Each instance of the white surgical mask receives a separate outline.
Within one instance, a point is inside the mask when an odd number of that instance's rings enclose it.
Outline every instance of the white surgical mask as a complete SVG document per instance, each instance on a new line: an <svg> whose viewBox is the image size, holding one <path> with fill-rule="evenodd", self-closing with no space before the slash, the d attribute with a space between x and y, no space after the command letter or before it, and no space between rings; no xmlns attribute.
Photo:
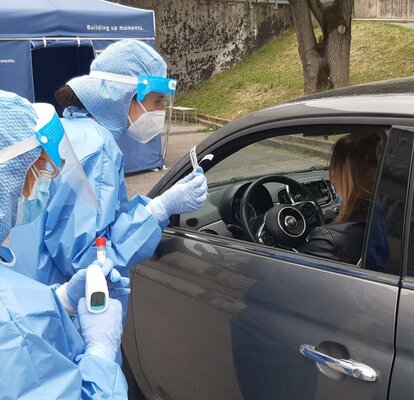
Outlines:
<svg viewBox="0 0 414 400"><path fill-rule="evenodd" d="M128 118L130 125L126 131L126 135L142 143L146 143L162 132L164 125L166 113L165 110L147 111L143 105L139 103L144 111L144 114L138 117L135 121L131 121L131 120L128 114Z"/></svg>
<svg viewBox="0 0 414 400"><path fill-rule="evenodd" d="M18 225L30 223L34 220L45 210L50 194L49 188L50 184L50 180L40 176L36 181L30 194L28 198L21 196L18 203L17 221L16 221Z"/></svg>

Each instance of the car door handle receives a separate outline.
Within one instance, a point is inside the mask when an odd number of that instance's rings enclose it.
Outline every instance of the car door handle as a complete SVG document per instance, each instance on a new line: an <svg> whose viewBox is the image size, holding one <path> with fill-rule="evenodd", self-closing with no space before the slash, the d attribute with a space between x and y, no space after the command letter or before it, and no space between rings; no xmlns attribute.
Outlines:
<svg viewBox="0 0 414 400"><path fill-rule="evenodd" d="M302 344L299 349L302 355L318 363L361 381L368 382L374 382L377 380L378 376L377 372L372 368L364 364L351 360L334 358L316 350L314 345Z"/></svg>

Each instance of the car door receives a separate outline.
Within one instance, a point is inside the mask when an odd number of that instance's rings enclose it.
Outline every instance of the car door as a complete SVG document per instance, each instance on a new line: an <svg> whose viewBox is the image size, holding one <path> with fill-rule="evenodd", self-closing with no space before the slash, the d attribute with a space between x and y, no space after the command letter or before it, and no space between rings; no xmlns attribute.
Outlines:
<svg viewBox="0 0 414 400"><path fill-rule="evenodd" d="M386 399L394 353L394 338L397 302L399 293L400 271L393 265L401 262L398 238L393 241L387 258L377 261L384 271L371 270L368 263L366 269L224 237L211 235L173 226L165 230L163 239L154 258L132 271L133 296L129 305L140 365L148 389L155 398L177 400L232 399ZM387 186L393 161L401 148L399 130L391 132L380 177L378 196L393 189ZM370 239L377 227L371 224L364 263L375 258L378 242ZM392 213L384 213L383 219L394 218ZM359 364L350 369L351 360ZM402 186L406 177L401 173Z"/></svg>

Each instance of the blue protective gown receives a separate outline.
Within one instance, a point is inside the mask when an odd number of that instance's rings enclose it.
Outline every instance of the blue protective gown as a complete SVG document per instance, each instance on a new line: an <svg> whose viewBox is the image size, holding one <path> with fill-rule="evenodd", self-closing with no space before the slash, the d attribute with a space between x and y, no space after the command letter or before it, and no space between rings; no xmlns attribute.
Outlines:
<svg viewBox="0 0 414 400"><path fill-rule="evenodd" d="M97 257L93 239L98 236L105 236L108 240L107 256L113 260L115 266L123 275L128 276L130 267L152 256L161 238L161 229L157 222L145 208L148 199L138 195L128 201L124 177L124 165L123 156L112 134L84 113L77 112L74 120L61 119L65 130L102 209L102 214L76 196L64 182L64 174L53 179L50 187L51 195L45 212L32 223L15 227L12 232L9 244L18 261L15 270L46 284L66 282L79 268L85 268Z"/></svg>
<svg viewBox="0 0 414 400"><path fill-rule="evenodd" d="M34 400L57 399L127 399L127 383L118 364L96 356L83 355L85 348L84 342L51 287L46 286L13 271L11 267L13 254L7 249L1 246L0 254L0 399Z"/></svg>

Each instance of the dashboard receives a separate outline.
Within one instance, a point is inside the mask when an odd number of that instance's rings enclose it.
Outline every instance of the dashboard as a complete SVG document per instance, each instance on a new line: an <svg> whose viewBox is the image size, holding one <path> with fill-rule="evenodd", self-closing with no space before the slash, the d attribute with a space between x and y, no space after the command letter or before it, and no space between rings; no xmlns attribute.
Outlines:
<svg viewBox="0 0 414 400"><path fill-rule="evenodd" d="M325 180L325 179L321 177L319 178L315 178L311 180L298 180L298 182L302 184L311 192L313 196L318 202L320 206L326 205L332 202L336 198L336 194L329 180ZM299 193L290 193L287 187L279 190L277 194L280 203L292 203L302 201L304 200L303 196Z"/></svg>
<svg viewBox="0 0 414 400"><path fill-rule="evenodd" d="M198 231L222 236L242 239L244 235L241 225L240 212L241 201L245 192L252 182L251 180L243 180L235 182L227 182L209 189L209 196L203 208L192 213L181 216L179 226L194 229ZM325 223L331 223L339 212L341 205L330 182L327 170L322 170L313 172L285 174L285 176L294 179L306 187L311 193L320 206L325 217ZM305 200L303 194L293 192L291 188L276 182L269 182L258 187L247 207L248 218L252 221L257 217L265 213L276 204L291 204Z"/></svg>

